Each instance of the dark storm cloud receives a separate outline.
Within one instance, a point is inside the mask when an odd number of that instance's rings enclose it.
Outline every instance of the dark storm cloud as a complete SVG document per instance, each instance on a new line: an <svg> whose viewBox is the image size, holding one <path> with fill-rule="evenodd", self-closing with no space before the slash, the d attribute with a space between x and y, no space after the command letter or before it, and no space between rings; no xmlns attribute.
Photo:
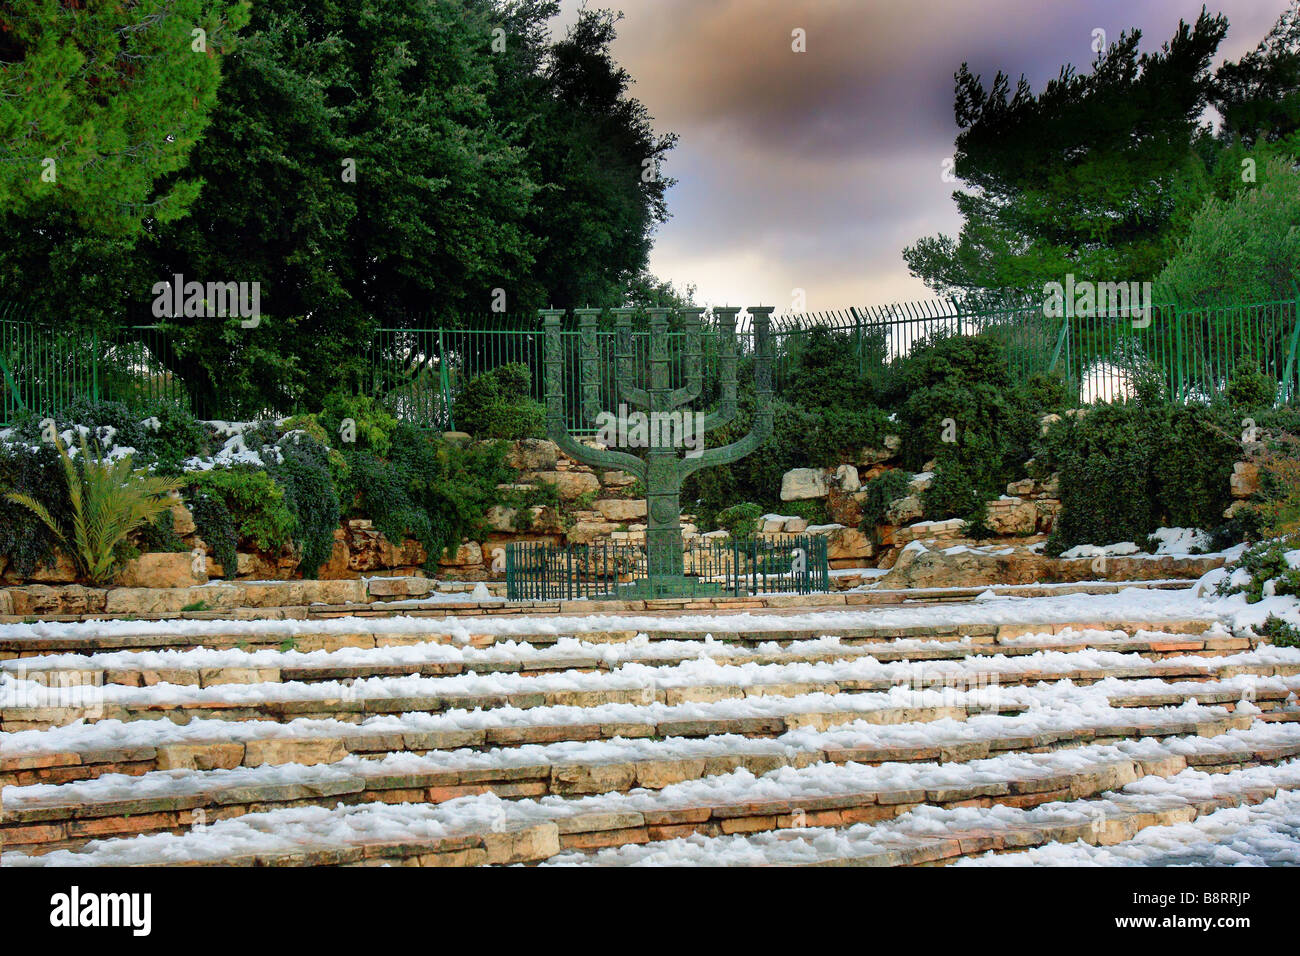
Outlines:
<svg viewBox="0 0 1300 956"><path fill-rule="evenodd" d="M664 171L679 181L668 196L673 219L659 231L651 267L662 277L699 286L702 302L762 302L788 308L794 288L805 289L812 310L929 296L907 270L900 251L921 236L956 231L960 225L940 169L956 134L952 111L953 73L964 60L989 81L999 68L1015 77L1023 72L1037 90L1067 62L1085 70L1092 59L1093 29L1103 29L1112 42L1125 28L1142 28L1144 49L1154 50L1172 36L1180 17L1192 22L1200 12L1201 0L902 0L605 0L626 14L614 52L636 80L633 92L649 108L658 128L682 136ZM1234 58L1257 43L1286 6L1285 0L1221 0L1209 8L1226 14L1232 26L1221 52ZM791 52L792 30L806 30L807 53ZM579 0L566 0L563 21L571 20Z"/></svg>

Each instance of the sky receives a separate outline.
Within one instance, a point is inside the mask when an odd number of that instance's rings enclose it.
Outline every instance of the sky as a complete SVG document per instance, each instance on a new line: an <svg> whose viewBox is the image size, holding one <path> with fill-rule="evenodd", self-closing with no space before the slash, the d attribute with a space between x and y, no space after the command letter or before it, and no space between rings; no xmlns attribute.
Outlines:
<svg viewBox="0 0 1300 956"><path fill-rule="evenodd" d="M1084 72L1093 59L1094 30L1104 30L1109 43L1126 29L1141 28L1143 50L1156 50L1173 35L1180 18L1195 21L1203 0L591 0L590 5L624 12L613 53L636 81L631 93L648 107L657 131L681 136L662 172L678 181L667 197L672 218L658 230L650 268L659 278L696 286L698 304L774 305L781 311L817 311L931 298L929 290L908 272L901 250L922 236L958 232L961 224L942 171L957 132L953 117L953 75L964 60L988 82L999 69L1017 78L1023 72L1037 92L1068 61ZM1230 60L1255 47L1287 6L1286 0L1210 0L1209 10L1226 14L1231 27L1219 53ZM561 0L563 12L552 27L557 34L573 20L583 0ZM806 53L792 51L794 30L804 30Z"/></svg>

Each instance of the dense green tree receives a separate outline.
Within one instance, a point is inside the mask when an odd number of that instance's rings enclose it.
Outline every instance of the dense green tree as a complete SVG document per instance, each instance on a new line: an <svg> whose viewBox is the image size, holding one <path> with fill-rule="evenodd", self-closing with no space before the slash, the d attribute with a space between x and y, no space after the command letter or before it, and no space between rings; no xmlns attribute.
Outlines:
<svg viewBox="0 0 1300 956"><path fill-rule="evenodd" d="M77 228L91 233L130 234L146 219L165 220L183 216L199 191L200 180L192 175L177 177L160 187L159 179L184 168L190 152L202 134L217 97L223 59L248 16L247 3L228 0L143 0L127 3L98 0L14 0L0 7L0 208L35 219L72 217Z"/></svg>
<svg viewBox="0 0 1300 956"><path fill-rule="evenodd" d="M1211 196L1199 210L1156 283L1158 297L1190 305L1216 305L1244 302L1264 302L1293 298L1300 269L1300 174L1290 160L1272 157L1257 167L1255 183L1240 185L1235 195L1226 201Z"/></svg>
<svg viewBox="0 0 1300 956"><path fill-rule="evenodd" d="M1139 53L1140 31L1126 32L1097 58L1090 73L1081 75L1068 65L1036 96L1023 76L1013 90L1009 78L999 71L989 88L963 64L956 76L955 114L958 127L954 171L966 188L953 194L965 222L958 238L941 235L922 239L903 253L913 273L941 292L1040 287L1068 272L1082 280L1111 281L1148 279L1161 269L1172 243L1171 223L1176 207L1175 194L1203 165L1194 145L1202 133L1199 120L1211 90L1210 66L1228 22L1204 11L1193 25L1181 21L1174 37L1157 52Z"/></svg>
<svg viewBox="0 0 1300 956"><path fill-rule="evenodd" d="M73 215L44 217L38 230L22 212L0 218L0 297L31 300L52 319L117 324L125 317L152 323L153 284L180 273L189 282L259 282L262 318L253 328L240 317L169 317L170 335L148 341L157 358L184 381L200 412L230 416L319 405L326 393L359 381L374 327L454 324L462 317L483 317L500 304L514 314L547 305L618 304L641 291L653 228L665 217L663 176L651 176L675 138L655 135L644 107L628 95L630 79L608 54L616 18L586 10L566 37L552 42L545 25L558 8L552 0L374 0L361 6L331 0L305 5L284 0L259 0L240 48L231 55L211 125L187 165L166 182L205 182L187 217L170 223L148 218L139 240L90 235ZM38 267L47 261L67 265L37 297Z"/></svg>

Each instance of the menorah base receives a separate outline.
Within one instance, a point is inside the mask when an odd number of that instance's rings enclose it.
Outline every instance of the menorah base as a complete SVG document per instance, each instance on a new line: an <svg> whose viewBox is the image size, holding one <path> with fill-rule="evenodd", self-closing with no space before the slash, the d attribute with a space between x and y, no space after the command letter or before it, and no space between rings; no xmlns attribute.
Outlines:
<svg viewBox="0 0 1300 956"><path fill-rule="evenodd" d="M680 575L671 575L642 580L619 586L614 590L618 599L629 600L646 600L651 599L718 596L727 593L723 585L695 577Z"/></svg>

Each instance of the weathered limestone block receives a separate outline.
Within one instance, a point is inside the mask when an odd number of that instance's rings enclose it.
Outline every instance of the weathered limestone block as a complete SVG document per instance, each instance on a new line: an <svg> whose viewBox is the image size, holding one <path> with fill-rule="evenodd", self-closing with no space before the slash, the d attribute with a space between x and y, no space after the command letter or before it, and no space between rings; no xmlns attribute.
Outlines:
<svg viewBox="0 0 1300 956"><path fill-rule="evenodd" d="M1258 493L1260 489L1260 481L1258 465L1252 462L1236 462L1233 467L1233 473L1230 478L1230 489L1232 497L1238 499L1246 499Z"/></svg>
<svg viewBox="0 0 1300 956"><path fill-rule="evenodd" d="M825 497L830 493L825 473L821 469L803 468L790 470L783 475L781 493L781 501L809 500Z"/></svg>
<svg viewBox="0 0 1300 956"><path fill-rule="evenodd" d="M624 523L646 518L648 513L646 499L604 499L596 501L594 506L603 516L607 521Z"/></svg>
<svg viewBox="0 0 1300 956"><path fill-rule="evenodd" d="M395 597L399 598L418 597L428 595L433 587L433 583L430 579L421 577L381 577L368 579L365 583L365 589L371 597Z"/></svg>
<svg viewBox="0 0 1300 956"><path fill-rule="evenodd" d="M926 491L933 485L934 477L933 472L927 469L926 471L913 476L909 482L908 488L911 495L919 495Z"/></svg>
<svg viewBox="0 0 1300 956"><path fill-rule="evenodd" d="M594 474L574 471L546 471L526 474L527 480L554 485L562 501L573 501L586 494L597 494L600 489L600 482Z"/></svg>
<svg viewBox="0 0 1300 956"><path fill-rule="evenodd" d="M896 499L887 506L885 513L885 520L887 524L896 525L905 525L922 517L924 512L920 497L916 495L910 495L903 498Z"/></svg>
<svg viewBox="0 0 1300 956"><path fill-rule="evenodd" d="M518 471L539 472L554 470L559 459L559 447L549 440L539 439L524 439L509 443L504 462Z"/></svg>
<svg viewBox="0 0 1300 956"><path fill-rule="evenodd" d="M840 491L851 494L860 490L861 484L858 470L854 465L842 464L835 470L835 481Z"/></svg>
<svg viewBox="0 0 1300 956"><path fill-rule="evenodd" d="M841 528L830 533L828 537L828 557L829 561L861 560L873 557L875 553L875 547L870 537L855 528Z"/></svg>
<svg viewBox="0 0 1300 956"><path fill-rule="evenodd" d="M605 471L601 476L601 482L604 487L609 488L620 488L630 486L638 480L632 475L623 471Z"/></svg>
<svg viewBox="0 0 1300 956"><path fill-rule="evenodd" d="M192 514L178 495L173 495L169 507L172 515L174 532L181 537L187 537L194 534L197 528Z"/></svg>
<svg viewBox="0 0 1300 956"><path fill-rule="evenodd" d="M901 437L894 435L886 435L883 443L884 447L879 449L869 448L862 448L857 455L857 464L867 468L885 462L894 457L901 448Z"/></svg>
<svg viewBox="0 0 1300 956"><path fill-rule="evenodd" d="M494 505L487 511L486 522L491 530L501 532L510 532L514 530L518 513L518 509L498 505Z"/></svg>
<svg viewBox="0 0 1300 956"><path fill-rule="evenodd" d="M145 588L175 588L195 586L208 583L208 575L205 567L201 565L196 571L194 556L187 552L173 553L147 553L129 561L115 579L115 583L122 587Z"/></svg>
<svg viewBox="0 0 1300 956"><path fill-rule="evenodd" d="M307 605L316 604L339 605L365 603L367 591L364 581L358 580L309 580L302 581L301 603Z"/></svg>
<svg viewBox="0 0 1300 956"><path fill-rule="evenodd" d="M987 507L988 515L987 522L990 528L1000 535L1026 535L1034 533L1037 527L1039 513L1035 503L1018 497L1014 498L1005 497L988 503Z"/></svg>
<svg viewBox="0 0 1300 956"><path fill-rule="evenodd" d="M467 567L481 565L483 561L483 554L480 545L476 542L470 542L462 543L454 554L444 554L440 556L438 562L440 566L455 567Z"/></svg>
<svg viewBox="0 0 1300 956"><path fill-rule="evenodd" d="M54 556L54 563L48 566L44 565L39 566L25 579L33 582L51 584L74 583L80 574L71 558L60 550L56 550Z"/></svg>
<svg viewBox="0 0 1300 956"><path fill-rule="evenodd" d="M12 588L7 592L11 609L5 613L27 616L97 613L104 612L107 592L103 589L86 587L78 585L53 586L34 584L19 588Z"/></svg>
<svg viewBox="0 0 1300 956"><path fill-rule="evenodd" d="M600 521L579 521L567 532L567 538L570 544L588 544L600 538L606 537L619 530L619 523Z"/></svg>
<svg viewBox="0 0 1300 956"><path fill-rule="evenodd" d="M201 603L212 609L248 606L244 586L227 584L217 585L210 584L202 587L165 589L119 587L107 591L103 609L105 613L128 615L178 613L185 607Z"/></svg>

